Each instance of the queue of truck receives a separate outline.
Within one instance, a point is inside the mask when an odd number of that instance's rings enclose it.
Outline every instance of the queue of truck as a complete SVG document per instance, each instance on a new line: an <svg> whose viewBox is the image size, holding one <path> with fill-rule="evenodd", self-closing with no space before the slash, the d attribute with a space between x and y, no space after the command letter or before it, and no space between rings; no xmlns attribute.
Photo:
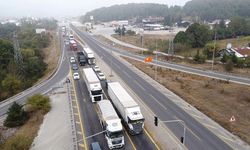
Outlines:
<svg viewBox="0 0 250 150"><path fill-rule="evenodd" d="M106 86L110 100L103 98L103 90L101 84L101 80L106 80L104 75L98 66L94 66L96 62L93 51L89 48L84 47L83 51L77 52L77 60L80 66L84 66L88 64L94 67L87 67L83 68L83 78L88 90L91 102L94 103L97 109L97 113L100 123L105 134L105 138L110 149L119 148L123 147L125 145L124 136L124 130L122 125L122 121L128 130L131 135L139 134L143 132L144 124L144 118L141 112L140 108L138 104L120 84L119 82L106 82ZM74 40L73 34L68 36L69 42ZM75 47L70 45L70 50L77 50L77 44L75 49Z"/></svg>

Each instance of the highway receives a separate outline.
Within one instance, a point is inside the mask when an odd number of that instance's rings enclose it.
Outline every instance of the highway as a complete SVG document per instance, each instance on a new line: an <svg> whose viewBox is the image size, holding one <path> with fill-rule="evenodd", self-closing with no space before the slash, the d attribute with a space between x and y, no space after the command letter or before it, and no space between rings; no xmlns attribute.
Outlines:
<svg viewBox="0 0 250 150"><path fill-rule="evenodd" d="M192 117L166 97L160 92L147 82L146 82L140 77L117 59L108 50L113 49L100 43L95 40L88 34L84 32L81 32L72 26L73 29L88 45L91 48L110 66L112 66L113 71L115 71L128 86L131 90L135 92L144 102L162 121L173 120L179 119L184 121L187 127L186 137L185 142L186 147L191 150L228 150L232 148L206 128L198 122ZM183 133L183 128L180 124L176 124L165 124L179 139Z"/></svg>
<svg viewBox="0 0 250 150"><path fill-rule="evenodd" d="M56 84L58 83L68 75L69 71L68 59L66 59L67 53L67 52L65 49L63 38L61 38L61 33L59 32L60 43L61 55L58 68L57 69L57 70L50 79L47 80L36 86L34 86L26 90L19 94L8 99L3 102L0 103L0 117L4 115L5 115L8 110L8 109L14 101L19 103L20 104L24 104L27 98L37 93L44 93L48 92L53 88L57 88L55 87L60 86Z"/></svg>
<svg viewBox="0 0 250 150"><path fill-rule="evenodd" d="M92 67L88 65L86 66L81 66L78 71L80 75L80 80L75 80L73 81L74 83L76 94L80 109L80 116L83 123L84 131L86 137L93 135L102 131L102 129L98 118L95 104L91 102L87 88L82 76L83 72L82 69L88 67ZM124 132L125 142L125 147L121 148L123 149L146 149L155 150L156 148L153 143L147 135L143 133L139 135L133 136L129 135L128 131L125 130ZM102 147L104 149L108 149L107 143L105 139L104 134L101 134L90 138L86 140L86 142L89 148L92 142L98 141ZM105 88L105 81L102 81L102 87L104 90L104 99L109 99L107 92ZM68 50L68 57L73 56L76 58L76 52L75 52ZM78 46L78 50L82 52L82 47Z"/></svg>

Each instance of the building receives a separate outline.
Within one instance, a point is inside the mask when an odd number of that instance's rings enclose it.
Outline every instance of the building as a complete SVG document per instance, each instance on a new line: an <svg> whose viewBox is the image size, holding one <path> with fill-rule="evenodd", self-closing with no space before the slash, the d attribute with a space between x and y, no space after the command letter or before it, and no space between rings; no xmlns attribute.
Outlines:
<svg viewBox="0 0 250 150"><path fill-rule="evenodd" d="M36 34L45 34L46 33L46 29L42 28L37 28L36 30Z"/></svg>

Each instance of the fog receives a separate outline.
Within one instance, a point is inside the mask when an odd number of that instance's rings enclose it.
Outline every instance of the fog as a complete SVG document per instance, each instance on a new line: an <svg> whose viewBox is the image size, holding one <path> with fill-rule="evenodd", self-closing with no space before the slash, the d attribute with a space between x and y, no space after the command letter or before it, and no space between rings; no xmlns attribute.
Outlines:
<svg viewBox="0 0 250 150"><path fill-rule="evenodd" d="M178 5L183 6L188 0L0 0L1 3L0 8L0 17L4 18L11 17L22 17L26 16L31 17L64 17L77 16L82 15L91 10L102 7L107 7L116 4L139 3L157 3L171 5Z"/></svg>

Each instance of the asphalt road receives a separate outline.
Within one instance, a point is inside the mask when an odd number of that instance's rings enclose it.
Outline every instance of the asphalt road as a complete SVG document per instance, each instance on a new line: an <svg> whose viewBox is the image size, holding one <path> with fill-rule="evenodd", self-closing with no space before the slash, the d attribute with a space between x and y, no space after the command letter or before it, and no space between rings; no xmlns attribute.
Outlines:
<svg viewBox="0 0 250 150"><path fill-rule="evenodd" d="M9 101L2 102L0 105L0 116L1 116L5 115L8 110L8 109L12 104L14 101L20 104L24 104L27 98L35 94L40 93L45 93L49 91L53 88L55 88L60 85L55 84L58 83L67 76L69 72L69 68L68 61L66 58L67 54L67 51L65 51L64 40L61 36L60 32L60 44L61 54L60 63L58 68L55 74L49 79L38 85L24 91L20 94L9 99L7 100Z"/></svg>
<svg viewBox="0 0 250 150"><path fill-rule="evenodd" d="M74 80L74 83L78 102L79 102L81 120L83 120L83 123L85 135L87 137L94 134L98 133L102 131L101 125L100 125L96 110L96 104L92 103L90 99L88 91L82 75L83 73L82 69L86 67L92 67L90 66L81 66L77 72L79 72L80 76L80 80ZM152 150L156 149L154 145L150 139L147 135L143 133L139 135L134 136L128 135L128 131L124 131L125 142L125 146L121 149L131 150L132 149L137 149L139 150L148 149ZM107 143L105 139L104 134L101 134L94 137L92 137L86 140L88 147L89 147L92 142L98 141L102 148L106 150L108 147ZM104 99L109 99L108 96L107 92L105 89L105 83L106 82L102 81L102 86L104 90ZM73 52L68 50L68 57L72 56L76 57L76 52ZM78 46L78 50L82 51L82 47Z"/></svg>
<svg viewBox="0 0 250 150"><path fill-rule="evenodd" d="M113 68L113 69L130 88L132 90L144 101L147 105L162 121L173 120L179 119L184 121L187 127L186 137L185 140L185 144L189 150L194 150L228 150L232 148L206 128L166 97L160 92L147 82L146 82L140 77L132 71L126 66L114 57L110 52L105 49L103 45L94 40L89 34L81 32L75 28L72 27L78 34L88 45L92 49L110 66ZM165 125L179 138L183 135L183 128L180 124L174 123L170 123Z"/></svg>

